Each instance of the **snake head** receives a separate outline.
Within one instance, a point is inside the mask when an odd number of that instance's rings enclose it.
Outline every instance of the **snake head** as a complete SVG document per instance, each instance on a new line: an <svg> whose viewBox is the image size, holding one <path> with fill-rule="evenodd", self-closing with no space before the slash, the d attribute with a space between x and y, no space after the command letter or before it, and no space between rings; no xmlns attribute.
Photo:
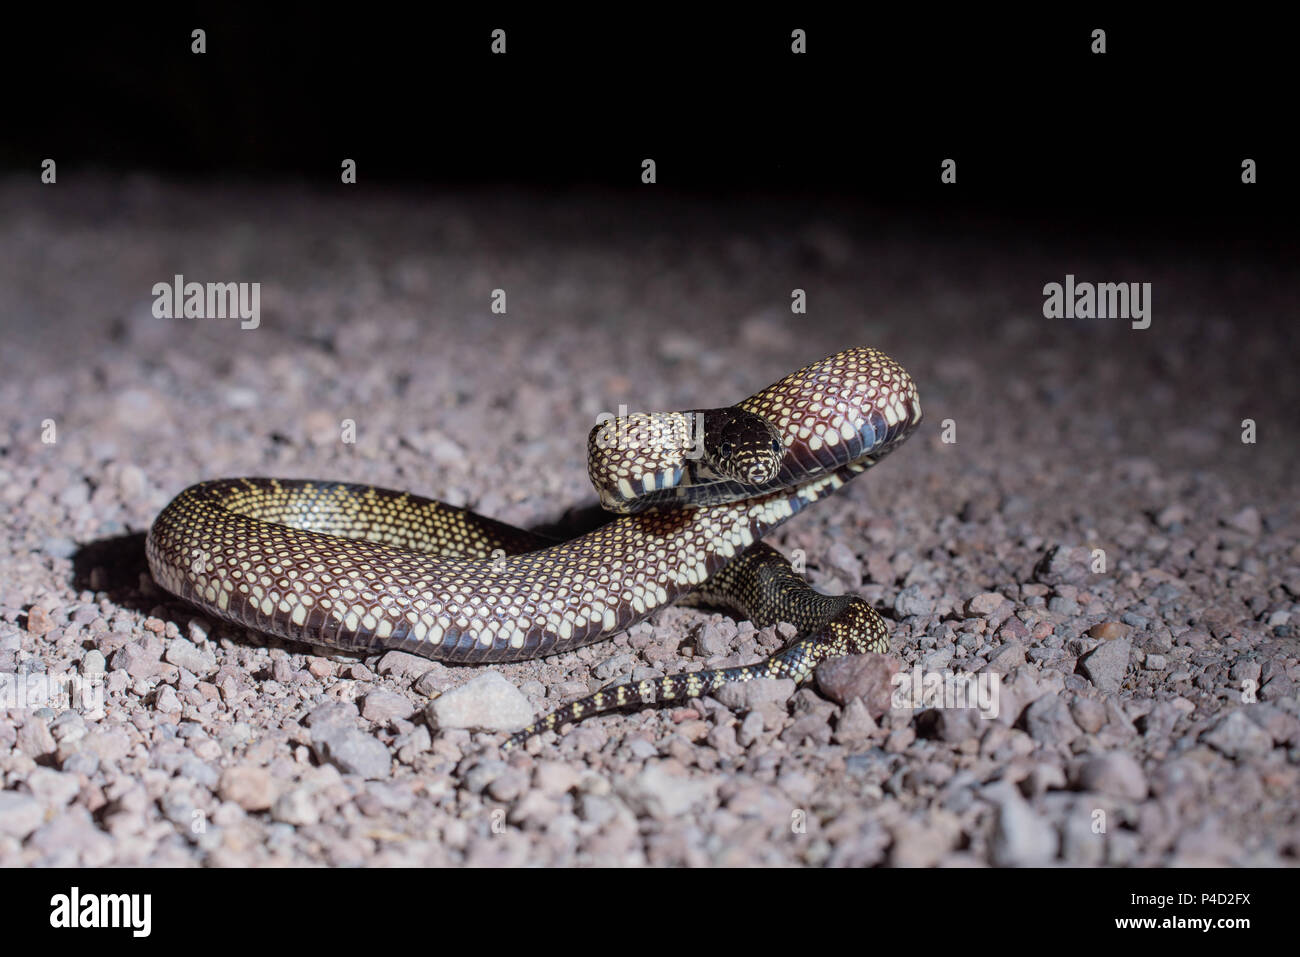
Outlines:
<svg viewBox="0 0 1300 957"><path fill-rule="evenodd" d="M744 485L761 486L774 480L778 475L785 452L785 447L780 434L774 426L765 419L753 413L734 407L706 412L703 447L703 456L707 464L722 477Z"/></svg>

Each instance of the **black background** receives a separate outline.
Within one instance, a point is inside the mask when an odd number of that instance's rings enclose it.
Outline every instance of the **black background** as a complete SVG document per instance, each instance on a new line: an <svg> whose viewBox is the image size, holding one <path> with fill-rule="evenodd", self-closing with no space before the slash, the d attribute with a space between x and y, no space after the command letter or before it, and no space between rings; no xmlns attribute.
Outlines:
<svg viewBox="0 0 1300 957"><path fill-rule="evenodd" d="M692 6L642 6L549 16L500 8L471 14L400 6L343 8L292 3L267 9L179 7L71 13L63 8L14 14L4 39L8 127L0 144L0 168L36 171L44 156L59 159L61 175L81 169L140 170L209 181L290 180L332 187L344 156L358 160L360 185L640 189L641 159L657 160L659 188L689 193L840 196L881 207L954 216L971 214L1112 229L1118 224L1223 241L1287 231L1294 212L1293 83L1285 74L1287 30L1265 16L1136 15L1112 11L952 14L925 6L906 16L795 7L779 13L709 13ZM958 184L939 185L939 162L947 156L958 160ZM1259 162L1259 184L1241 185L1241 160L1248 156ZM798 25L808 33L808 54L790 53L790 30ZM507 55L490 53L490 33L497 26L507 30ZM1090 53L1092 28L1107 29L1107 54ZM207 54L190 53L190 30L207 30Z"/></svg>
<svg viewBox="0 0 1300 957"><path fill-rule="evenodd" d="M1252 943L1284 926L1286 908L1285 871L1224 872L1190 867L1169 872L1053 869L1003 870L991 880L964 869L899 869L852 873L836 870L779 875L761 870L731 871L709 909L674 906L658 916L645 908L664 897L660 879L650 870L618 872L622 894L644 905L631 912L601 904L611 891L607 874L575 870L558 877L537 872L471 871L448 875L394 868L356 881L326 870L103 872L41 871L11 890L8 901L21 939L167 948L196 938L303 946L306 942L378 949L451 946L469 936L488 934L496 945L514 945L527 954L549 946L538 935L539 924L573 922L596 942L634 935L665 937L669 949L689 941L705 949L735 949L743 943L770 944L773 927L792 945L799 939L813 946L852 935L865 948L882 945L939 946L994 937L1130 940L1135 947L1152 947L1158 941L1182 950L1195 938L1221 952ZM137 940L125 929L52 929L50 899L75 885L85 894L152 893L152 936ZM1248 929L1116 929L1115 918L1248 918ZM1179 892L1249 894L1247 905L1133 906L1132 895L1170 895ZM686 891L717 876L680 873L674 878ZM760 900L776 893L784 899L775 918L765 915ZM930 915L936 910L954 919L936 923Z"/></svg>

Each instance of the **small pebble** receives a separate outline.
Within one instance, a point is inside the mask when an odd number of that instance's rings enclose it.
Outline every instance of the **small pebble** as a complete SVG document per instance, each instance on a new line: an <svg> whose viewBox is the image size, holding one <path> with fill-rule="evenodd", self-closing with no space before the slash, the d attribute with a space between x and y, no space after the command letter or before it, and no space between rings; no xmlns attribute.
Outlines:
<svg viewBox="0 0 1300 957"><path fill-rule="evenodd" d="M784 678L778 679L761 678L743 682L737 681L729 682L713 695L718 701L733 711L747 713L773 707L780 707L783 711L786 702L794 695L797 687L793 680Z"/></svg>
<svg viewBox="0 0 1300 957"><path fill-rule="evenodd" d="M1140 800L1146 797L1148 789L1146 778L1139 763L1127 752L1117 751L1091 757L1084 761L1077 772L1076 783L1081 790L1095 791L1132 800Z"/></svg>
<svg viewBox="0 0 1300 957"><path fill-rule="evenodd" d="M619 793L634 811L662 820L673 819L711 800L717 785L716 780L693 776L674 761L652 761L632 778L618 786Z"/></svg>
<svg viewBox="0 0 1300 957"><path fill-rule="evenodd" d="M362 717L375 724L386 725L393 720L409 718L416 710L413 704L403 695L384 690L375 690L366 694L362 700L361 711Z"/></svg>
<svg viewBox="0 0 1300 957"><path fill-rule="evenodd" d="M47 611L39 606L32 606L28 611L26 628L29 633L38 637L48 634L55 626L54 622Z"/></svg>
<svg viewBox="0 0 1300 957"><path fill-rule="evenodd" d="M42 805L33 797L13 791L0 791L0 834L22 841L43 823L45 815Z"/></svg>
<svg viewBox="0 0 1300 957"><path fill-rule="evenodd" d="M222 772L219 783L218 794L224 801L231 801L246 811L261 811L270 808L275 798L275 785L273 777L268 770L254 766L242 765L229 768Z"/></svg>
<svg viewBox="0 0 1300 957"><path fill-rule="evenodd" d="M1201 735L1201 740L1230 758L1263 757L1273 749L1273 737L1249 718L1242 709L1234 709L1221 718L1209 729Z"/></svg>

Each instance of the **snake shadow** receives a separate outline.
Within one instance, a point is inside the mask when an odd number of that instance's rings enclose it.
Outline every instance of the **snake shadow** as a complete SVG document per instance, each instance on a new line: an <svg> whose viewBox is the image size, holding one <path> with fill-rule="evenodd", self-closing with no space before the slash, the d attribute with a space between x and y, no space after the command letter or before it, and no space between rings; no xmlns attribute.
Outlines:
<svg viewBox="0 0 1300 957"><path fill-rule="evenodd" d="M91 541L81 545L72 558L73 570L72 583L77 590L104 594L115 606L146 612L167 601L168 597L153 583L149 573L145 548L146 532L136 532Z"/></svg>

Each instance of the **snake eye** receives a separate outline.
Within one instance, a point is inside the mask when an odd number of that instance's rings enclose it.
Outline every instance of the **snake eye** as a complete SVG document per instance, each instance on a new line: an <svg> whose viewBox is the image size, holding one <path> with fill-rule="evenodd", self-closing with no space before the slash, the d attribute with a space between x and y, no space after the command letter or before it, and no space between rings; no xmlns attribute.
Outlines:
<svg viewBox="0 0 1300 957"><path fill-rule="evenodd" d="M733 451L734 445L729 441L723 441L719 448L719 455L724 458L729 457Z"/></svg>
<svg viewBox="0 0 1300 957"><path fill-rule="evenodd" d="M774 439L772 443L772 451L774 455L780 455L782 452L782 444L780 440Z"/></svg>

